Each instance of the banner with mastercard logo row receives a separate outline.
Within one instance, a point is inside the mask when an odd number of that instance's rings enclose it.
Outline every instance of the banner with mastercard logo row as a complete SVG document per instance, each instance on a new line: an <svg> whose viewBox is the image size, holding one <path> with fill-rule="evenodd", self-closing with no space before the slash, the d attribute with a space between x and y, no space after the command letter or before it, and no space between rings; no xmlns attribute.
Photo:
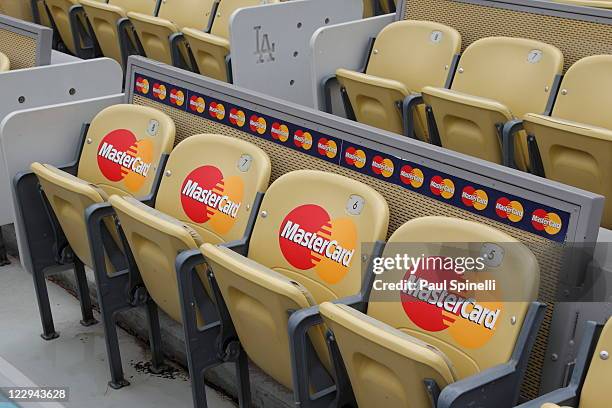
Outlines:
<svg viewBox="0 0 612 408"><path fill-rule="evenodd" d="M176 108L207 119L216 121L303 153L403 187L437 200L538 235L557 242L565 242L570 216L567 212L496 190L411 162L330 136L214 98L143 75L135 73L134 92L157 102Z"/></svg>

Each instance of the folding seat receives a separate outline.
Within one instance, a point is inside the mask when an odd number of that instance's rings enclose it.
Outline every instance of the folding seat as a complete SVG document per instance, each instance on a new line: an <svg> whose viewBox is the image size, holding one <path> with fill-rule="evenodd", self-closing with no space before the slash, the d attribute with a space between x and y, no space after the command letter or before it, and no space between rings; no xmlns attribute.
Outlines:
<svg viewBox="0 0 612 408"><path fill-rule="evenodd" d="M450 89L427 87L423 89L423 99L432 111L436 126L432 126L434 142L452 150L501 164L502 156L501 129L506 122L530 112L545 112L557 83L556 79L563 69L563 56L560 50L553 46L530 39L502 37L490 37L475 41L466 48L461 58ZM525 134L520 134L516 140L515 159L517 167L526 171L529 166Z"/></svg>
<svg viewBox="0 0 612 408"><path fill-rule="evenodd" d="M366 18L382 14L386 14L390 13L395 12L396 6L396 0L364 0L364 10L363 17Z"/></svg>
<svg viewBox="0 0 612 408"><path fill-rule="evenodd" d="M612 317L603 326L592 321L587 323L580 345L569 384L562 388L552 391L533 400L520 405L516 408L608 408L612 399L612 390L609 385L609 381L612 374L612 362L609 357L612 349Z"/></svg>
<svg viewBox="0 0 612 408"><path fill-rule="evenodd" d="M60 169L48 164L33 163L30 167L38 179L48 215L56 232L56 252L65 260L70 260L73 254L79 293L82 303L83 323L87 325L94 323L83 265L94 268L86 226L85 211L92 205L106 202L111 194L131 195L137 197L144 197L151 194L166 157L173 145L175 134L175 123L164 113L153 108L131 105L114 105L99 112L89 126L85 127L80 156L75 164ZM106 252L105 261L110 274L123 269L126 262L121 243L112 219L107 218L103 229ZM45 271L34 268L34 279L44 331L43 338L50 339L59 337L54 328L45 281ZM65 241L70 248L62 248Z"/></svg>
<svg viewBox="0 0 612 408"><path fill-rule="evenodd" d="M46 4L52 23L59 34L63 43L68 51L74 55L84 59L91 58L97 55L97 45L93 36L93 33L84 13L82 8L77 0L44 0Z"/></svg>
<svg viewBox="0 0 612 408"><path fill-rule="evenodd" d="M136 12L148 15L154 15L157 4L157 0L110 0L106 3L95 0L79 0L85 11L103 55L114 59L125 67L128 55L141 52L136 36L127 16L127 12Z"/></svg>
<svg viewBox="0 0 612 408"><path fill-rule="evenodd" d="M6 55L0 52L0 72L10 71L10 61Z"/></svg>
<svg viewBox="0 0 612 408"><path fill-rule="evenodd" d="M382 400L385 406L397 408L458 407L478 406L483 407L512 406L518 400L520 384L534 339L543 316L544 306L534 301L537 295L539 283L539 263L528 248L510 236L484 224L447 217L425 217L409 221L395 231L388 241L382 259L409 256L429 260L459 261L461 257L472 257L475 266L480 257L483 267L464 270L443 267L423 262L417 268L385 269L377 278L383 282L396 284L404 282L409 286L386 290L375 283L367 308L367 314L344 304L326 302L320 305L320 313L330 331L330 348L339 350L342 362L360 408L379 407ZM485 284L490 280L495 282L495 287L459 291L452 283L476 282ZM434 289L422 285L427 284L447 284Z"/></svg>
<svg viewBox="0 0 612 408"><path fill-rule="evenodd" d="M293 389L295 383L292 375L288 329L288 319L292 314L312 307L324 301L331 301L358 294L362 288L361 266L370 256L373 249L362 249L362 243L373 243L384 239L387 231L389 212L385 199L369 186L340 175L318 171L300 170L281 175L268 189L261 205L250 241L245 245L230 248L207 243L200 248L211 273L211 285L221 309L229 313L231 320L221 324L234 327L242 346L252 361L273 378L286 387ZM323 327L313 327L309 333L312 344L312 387L319 391L331 386L329 354L325 344ZM244 383L248 384L248 372L243 372Z"/></svg>
<svg viewBox="0 0 612 408"><path fill-rule="evenodd" d="M193 25L185 25L182 31L185 39L189 45L192 54L194 58L195 68L201 74L221 81L232 82L230 59L229 25L231 16L237 9L246 7L255 6L262 4L279 2L276 0L221 0L216 11L210 30L202 30Z"/></svg>
<svg viewBox="0 0 612 408"><path fill-rule="evenodd" d="M544 177L604 195L607 198L602 223L605 228L612 228L612 205L609 201L612 197L612 123L607 107L612 103L612 55L599 55L584 58L573 64L565 74L551 116L530 113L524 116L522 126L528 135L528 146L533 165L533 172ZM513 134L508 130L508 137Z"/></svg>
<svg viewBox="0 0 612 408"><path fill-rule="evenodd" d="M162 2L156 17L136 12L129 12L128 16L134 26L147 57L164 63L191 69L191 58L185 44L178 35L183 27L194 27L204 30L208 28L209 21L215 0L167 0Z"/></svg>
<svg viewBox="0 0 612 408"><path fill-rule="evenodd" d="M147 306L154 367L158 367L163 360L159 343L159 323L157 319L157 305L178 323L182 322L177 275L174 267L177 254L190 250L197 250L204 243L220 244L241 239L250 229L262 195L268 186L270 174L270 161L266 153L251 143L227 136L205 134L188 137L176 146L170 155L153 206L149 206L131 196L113 195L109 201L116 214L129 249L129 257L135 261L129 273L136 276L133 281L142 280L147 293ZM114 317L117 311L138 305L129 302L122 289L126 283L127 276L110 277L104 272L103 250L94 248L98 258L96 272L107 288L117 288L99 296L105 327L107 347L112 376L111 385L116 388L127 384L123 376ZM198 315L198 327L204 323L210 325L217 320L216 313L207 313L202 302L197 302L202 308ZM204 377L192 371L194 395L204 396ZM214 341L206 345L198 357L207 360L218 354ZM206 298L211 299L205 267L198 267L198 278L205 289ZM185 336L188 342L198 335Z"/></svg>
<svg viewBox="0 0 612 408"><path fill-rule="evenodd" d="M22 20L26 21L31 22L33 21L31 5L29 1L23 0L0 0L0 14L6 15Z"/></svg>
<svg viewBox="0 0 612 408"><path fill-rule="evenodd" d="M424 106L419 94L424 86L444 87L452 73L452 69L458 57L461 47L461 36L455 29L441 24L425 21L406 20L388 25L380 33L373 44L364 73L341 69L336 72L348 111L353 113L356 120L379 128L413 137L415 133L420 140L427 140L427 130Z"/></svg>

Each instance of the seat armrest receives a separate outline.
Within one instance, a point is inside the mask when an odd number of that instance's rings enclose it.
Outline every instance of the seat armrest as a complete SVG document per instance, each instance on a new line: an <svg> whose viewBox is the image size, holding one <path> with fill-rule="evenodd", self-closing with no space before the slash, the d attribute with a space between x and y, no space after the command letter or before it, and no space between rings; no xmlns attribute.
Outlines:
<svg viewBox="0 0 612 408"><path fill-rule="evenodd" d="M406 96L402 103L402 117L403 121L404 135L411 138L416 139L414 128L414 116L416 112L416 107L419 105L424 104L423 98L420 93L413 93L407 96Z"/></svg>
<svg viewBox="0 0 612 408"><path fill-rule="evenodd" d="M246 225L245 232L242 238L222 244L220 246L228 248L239 254L243 256L247 256L249 248L250 239L254 228L255 223L259 210L262 201L265 193L258 192L255 197L250 215Z"/></svg>
<svg viewBox="0 0 612 408"><path fill-rule="evenodd" d="M509 167L516 168L514 157L515 157L514 148L515 145L514 138L517 132L523 128L523 121L518 119L514 120L511 120L505 123L502 130L502 145L503 165Z"/></svg>

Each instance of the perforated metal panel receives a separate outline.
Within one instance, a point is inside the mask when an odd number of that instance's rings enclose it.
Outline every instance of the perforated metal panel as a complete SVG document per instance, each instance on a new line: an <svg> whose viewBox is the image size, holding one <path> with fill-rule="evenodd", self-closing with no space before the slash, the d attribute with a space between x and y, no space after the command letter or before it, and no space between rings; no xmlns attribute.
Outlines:
<svg viewBox="0 0 612 408"><path fill-rule="evenodd" d="M542 280L540 286L539 300L551 303L555 297L557 285L557 278L562 265L558 250L558 244L527 232L440 202L400 187L287 148L222 124L205 119L134 94L133 103L153 107L164 111L172 117L177 127L176 143L192 135L204 133L219 133L246 140L257 145L267 152L271 159L272 165L271 181L288 172L300 169L315 169L344 175L370 185L382 194L390 204L390 216L389 235L402 224L412 219L425 216L442 215L475 221L493 226L524 242L534 253L540 262ZM539 387L539 374L543 365L553 308L548 308L540 337L535 346L528 375L530 388L528 396L535 396ZM533 383L535 377L537 382Z"/></svg>
<svg viewBox="0 0 612 408"><path fill-rule="evenodd" d="M23 35L15 32L0 28L0 52L4 53L9 59L11 63L11 70L35 67L37 63L36 54L37 56L37 42L36 38Z"/></svg>
<svg viewBox="0 0 612 408"><path fill-rule="evenodd" d="M493 2L489 5L468 3L450 0L405 0L404 11L404 19L410 19L434 21L451 26L458 30L462 36L462 47L466 47L478 39L491 36L504 36L530 38L554 45L563 52L565 59L565 70L577 60L586 56L598 54L612 54L612 25L575 18L569 18L549 15L526 11L495 7Z"/></svg>

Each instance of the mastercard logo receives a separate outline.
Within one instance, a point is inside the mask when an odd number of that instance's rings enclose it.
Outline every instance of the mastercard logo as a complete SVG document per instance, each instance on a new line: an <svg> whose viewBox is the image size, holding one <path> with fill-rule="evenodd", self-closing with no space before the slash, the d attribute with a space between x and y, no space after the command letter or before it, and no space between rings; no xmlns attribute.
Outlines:
<svg viewBox="0 0 612 408"><path fill-rule="evenodd" d="M519 222L523 219L524 213L524 209L521 203L517 201L512 201L505 197L500 197L496 202L495 209L496 213L499 217L503 219L507 219L513 222Z"/></svg>
<svg viewBox="0 0 612 408"><path fill-rule="evenodd" d="M147 94L149 91L150 87L149 82L148 80L141 77L137 77L135 85L136 91L143 94Z"/></svg>
<svg viewBox="0 0 612 408"><path fill-rule="evenodd" d="M324 281L331 284L338 283L349 271L356 251L357 241L357 229L353 221L347 217L332 219L328 212L321 206L313 204L307 204L295 208L286 215L280 226L278 239L280 249L286 261L298 270L313 270Z"/></svg>
<svg viewBox="0 0 612 408"><path fill-rule="evenodd" d="M249 124L251 131L256 132L261 135L262 135L266 132L267 128L267 124L265 119L256 115L252 115L249 121Z"/></svg>
<svg viewBox="0 0 612 408"><path fill-rule="evenodd" d="M163 101L166 98L167 92L165 85L157 83L156 82L153 86L153 97Z"/></svg>
<svg viewBox="0 0 612 408"><path fill-rule="evenodd" d="M223 234L228 233L235 223L242 203L244 191L244 183L241 177L236 176L225 178L220 169L214 166L206 165L197 168L188 174L181 187L180 199L184 213L194 222L200 224L207 223L216 233Z"/></svg>
<svg viewBox="0 0 612 408"><path fill-rule="evenodd" d="M404 184L412 186L413 188L417 188L421 187L424 183L424 175L422 171L418 168L414 168L409 165L404 165L400 171L400 179Z"/></svg>
<svg viewBox="0 0 612 408"><path fill-rule="evenodd" d="M409 284L405 290L400 292L400 299L405 313L412 323L424 330L429 332L446 333L459 344L464 347L472 349L481 347L488 343L495 334L496 326L503 312L503 303L497 301L500 297L497 291L487 292L469 293L454 293L450 290L435 290L428 285L435 284L436 287L451 288L451 282L460 282L466 279L466 275L458 275L453 271L440 268L433 260L443 262L449 258L441 257L429 257L427 261L432 263L430 269L421 268L414 273L407 272L404 278ZM478 281L483 282L490 277L488 273L482 272L470 273L469 281L473 283Z"/></svg>
<svg viewBox="0 0 612 408"><path fill-rule="evenodd" d="M330 140L326 138L320 138L317 144L317 151L321 156L325 156L331 159L336 158L338 150L337 144L334 140Z"/></svg>
<svg viewBox="0 0 612 408"><path fill-rule="evenodd" d="M179 107L183 106L183 105L185 101L185 96L183 91L175 89L171 89L170 94L170 98L169 96L170 103Z"/></svg>
<svg viewBox="0 0 612 408"><path fill-rule="evenodd" d="M355 148L351 146L345 150L344 157L345 161L348 165L353 166L357 168L363 168L365 165L367 160L365 152L363 150Z"/></svg>
<svg viewBox="0 0 612 408"><path fill-rule="evenodd" d="M237 108L233 108L230 110L229 119L231 124L241 127L245 125L246 119L245 113L241 110L235 109Z"/></svg>
<svg viewBox="0 0 612 408"><path fill-rule="evenodd" d="M393 161L387 158L383 158L382 156L376 155L372 160L371 168L374 173L378 175L382 175L383 177L388 178L392 176L394 171L394 165Z"/></svg>
<svg viewBox="0 0 612 408"><path fill-rule="evenodd" d="M312 135L308 132L305 132L301 130L297 130L294 134L293 140L295 146L301 148L305 150L310 150L313 144L313 139Z"/></svg>
<svg viewBox="0 0 612 408"><path fill-rule="evenodd" d="M562 222L560 217L555 213L551 212L547 212L541 209L537 209L532 213L531 222L533 227L538 231L544 231L550 235L554 235L558 233L562 228Z"/></svg>
<svg viewBox="0 0 612 408"><path fill-rule="evenodd" d="M271 130L271 134L273 139L278 140L282 142L286 142L288 140L289 136L289 130L287 126L283 124L277 123L279 122L273 122Z"/></svg>
<svg viewBox="0 0 612 408"><path fill-rule="evenodd" d="M446 199L451 199L454 195L455 191L455 187L453 182L449 179L444 179L440 176L437 175L431 178L430 185L430 189L433 194L437 196L440 196Z"/></svg>
<svg viewBox="0 0 612 408"><path fill-rule="evenodd" d="M214 118L218 120L222 120L225 118L225 114L226 114L224 105L214 102L210 102L209 105L209 115Z"/></svg>
<svg viewBox="0 0 612 408"><path fill-rule="evenodd" d="M153 159L153 142L149 139L138 140L132 132L126 129L118 129L111 132L104 137L98 146L97 161L99 169L103 176L110 181L115 182L122 182L128 191L135 192L141 189L145 182L151 167L151 163Z"/></svg>
<svg viewBox="0 0 612 408"><path fill-rule="evenodd" d="M483 210L487 207L488 203L488 196L484 190L476 189L471 186L466 186L462 192L461 198L464 205L475 208L477 210Z"/></svg>
<svg viewBox="0 0 612 408"><path fill-rule="evenodd" d="M205 101L203 97L194 95L190 97L189 105L189 109L194 112L201 113L205 112Z"/></svg>

